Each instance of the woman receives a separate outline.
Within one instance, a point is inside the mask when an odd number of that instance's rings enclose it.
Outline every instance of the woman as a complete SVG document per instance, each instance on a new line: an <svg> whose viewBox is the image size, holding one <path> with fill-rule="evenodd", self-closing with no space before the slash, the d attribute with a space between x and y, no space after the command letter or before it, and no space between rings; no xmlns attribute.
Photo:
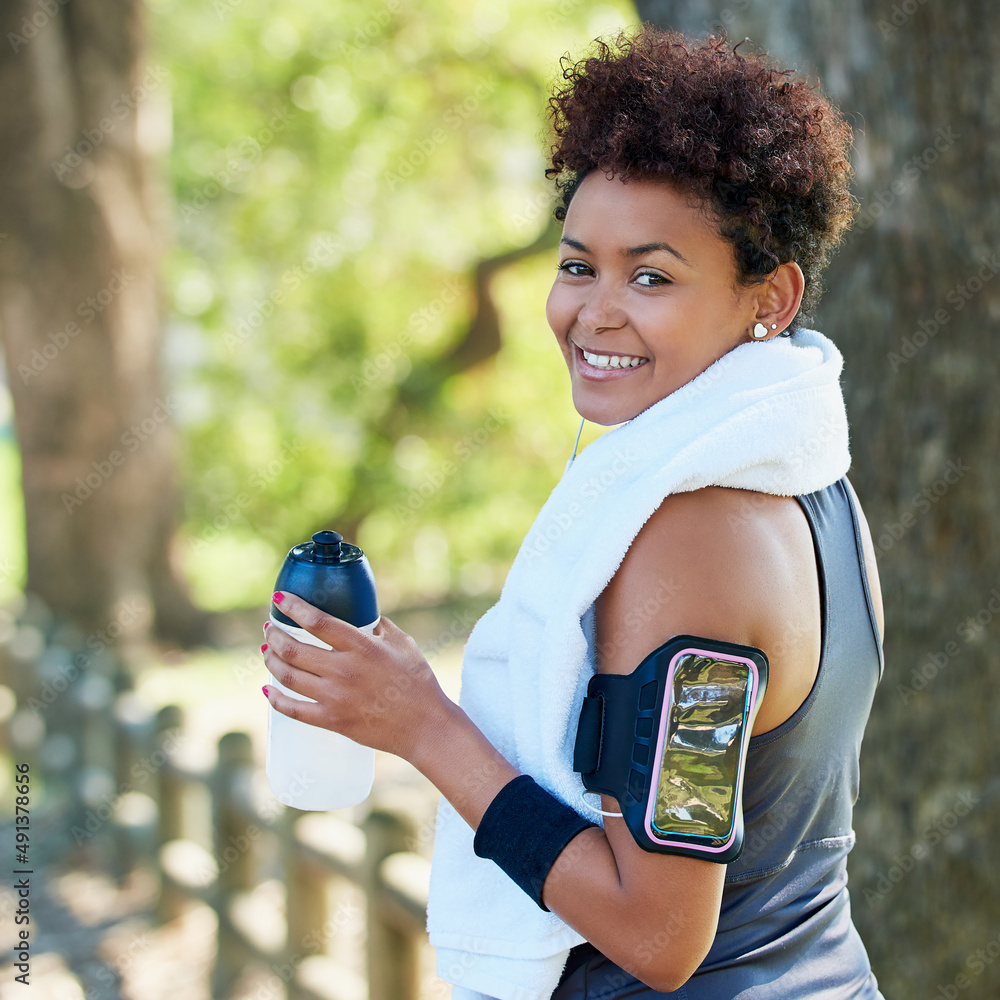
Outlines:
<svg viewBox="0 0 1000 1000"><path fill-rule="evenodd" d="M820 273L851 219L849 127L821 94L757 57L739 55L719 37L698 43L645 26L563 72L567 84L551 101L556 138L549 175L559 177L563 237L546 315L570 371L574 405L582 418L614 427L571 461L520 549L499 602L475 628L465 654L461 707L445 697L414 642L385 617L371 638L284 593L282 611L334 647L329 653L270 632L264 652L269 672L315 706L264 690L275 709L409 760L442 791L428 922L441 977L455 984L455 998L782 997L878 997L876 982L850 916L846 871L861 738L881 666L882 610L871 537L844 474L849 463L837 348L804 325L820 295ZM572 760L579 711L592 674L630 674L647 655L678 634L757 648L769 659L769 680L753 724L741 785L746 837L741 855L729 865L641 845L616 810L624 795L588 805Z"/></svg>

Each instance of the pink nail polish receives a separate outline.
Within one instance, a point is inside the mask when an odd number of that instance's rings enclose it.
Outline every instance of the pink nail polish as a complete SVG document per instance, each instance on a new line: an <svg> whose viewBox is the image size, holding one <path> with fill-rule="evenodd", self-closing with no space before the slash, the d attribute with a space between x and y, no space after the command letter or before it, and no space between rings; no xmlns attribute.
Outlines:
<svg viewBox="0 0 1000 1000"><path fill-rule="evenodd" d="M275 592L272 596L272 601L276 604L280 604L285 596L280 592Z"/></svg>
<svg viewBox="0 0 1000 1000"><path fill-rule="evenodd" d="M266 686L262 686L262 691L266 698L268 696L269 690L268 686L264 685Z"/></svg>
<svg viewBox="0 0 1000 1000"><path fill-rule="evenodd" d="M263 623L263 630L266 634L266 632L270 624L269 620L268 622Z"/></svg>
<svg viewBox="0 0 1000 1000"><path fill-rule="evenodd" d="M260 650L262 653L266 651L268 647L268 643L265 643L261 645Z"/></svg>

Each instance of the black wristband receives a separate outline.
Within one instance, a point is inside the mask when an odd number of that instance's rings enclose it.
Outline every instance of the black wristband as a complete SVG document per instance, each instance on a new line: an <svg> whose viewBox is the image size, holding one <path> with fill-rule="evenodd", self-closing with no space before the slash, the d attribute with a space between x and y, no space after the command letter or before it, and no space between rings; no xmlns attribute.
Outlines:
<svg viewBox="0 0 1000 1000"><path fill-rule="evenodd" d="M584 819L536 783L530 775L520 775L506 784L497 794L486 810L475 834L474 849L476 855L493 861L544 910L549 911L542 901L542 888L549 871L563 848L581 831L596 824Z"/></svg>

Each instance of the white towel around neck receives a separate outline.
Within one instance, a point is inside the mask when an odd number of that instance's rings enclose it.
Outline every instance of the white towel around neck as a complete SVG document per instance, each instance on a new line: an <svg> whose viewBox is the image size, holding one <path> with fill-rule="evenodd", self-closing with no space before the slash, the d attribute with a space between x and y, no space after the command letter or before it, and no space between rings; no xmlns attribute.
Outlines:
<svg viewBox="0 0 1000 1000"><path fill-rule="evenodd" d="M594 672L593 603L611 579L641 527L667 495L717 485L792 497L822 489L845 475L850 464L847 419L839 380L843 359L834 344L819 332L801 329L791 337L741 344L679 389L592 443L567 466L517 552L498 603L476 624L464 652L460 705L509 762L585 817L600 824L602 818L581 802L582 781L571 765L578 717L588 680ZM555 913L543 911L492 862L474 855L472 830L443 797L438 812L428 908L428 932L437 952L437 975L455 986L453 1000L550 1000L570 948L586 940Z"/></svg>

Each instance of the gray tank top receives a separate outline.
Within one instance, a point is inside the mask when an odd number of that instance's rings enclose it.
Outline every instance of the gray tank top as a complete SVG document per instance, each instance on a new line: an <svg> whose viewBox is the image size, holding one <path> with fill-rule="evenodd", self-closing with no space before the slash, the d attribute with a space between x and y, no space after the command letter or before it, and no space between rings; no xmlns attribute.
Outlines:
<svg viewBox="0 0 1000 1000"><path fill-rule="evenodd" d="M701 966L682 988L670 993L655 992L612 963L588 943L573 949L553 1000L614 1000L667 997L683 1000L836 1000L881 998L865 949L851 919L845 858L853 846L852 811L859 789L859 752L874 693L883 668L882 646L866 574L858 520L846 477L822 490L797 498L809 521L816 549L821 599L822 642L818 676L803 705L778 728L750 739L744 787L745 843L741 856L727 867L716 940Z"/></svg>

